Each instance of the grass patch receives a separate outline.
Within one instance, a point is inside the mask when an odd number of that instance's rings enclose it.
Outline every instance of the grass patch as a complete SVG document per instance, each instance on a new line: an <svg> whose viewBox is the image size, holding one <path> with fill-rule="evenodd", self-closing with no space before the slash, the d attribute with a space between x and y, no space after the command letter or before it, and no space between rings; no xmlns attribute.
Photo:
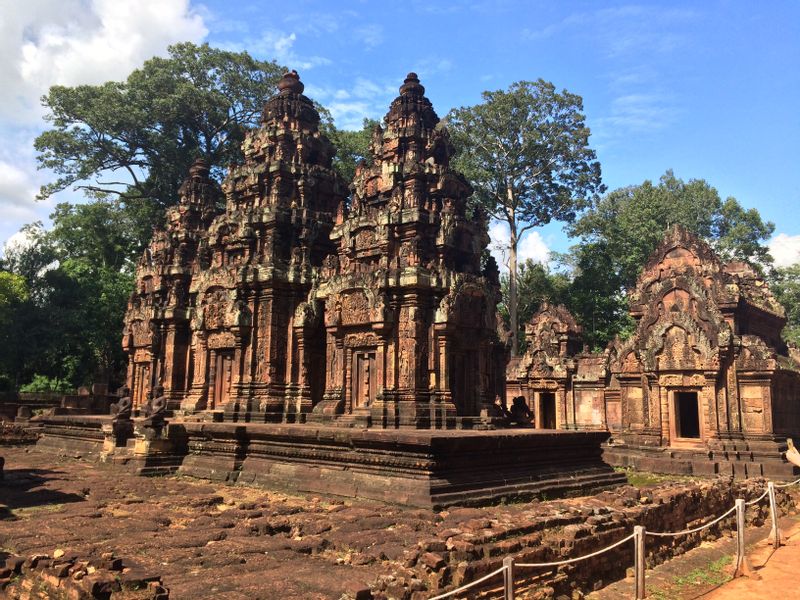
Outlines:
<svg viewBox="0 0 800 600"><path fill-rule="evenodd" d="M725 567L732 563L732 556L725 556L712 563L704 568L698 568L683 576L675 577L674 581L676 585L682 586L702 584L703 585L719 585L729 580L731 576L724 571Z"/></svg>
<svg viewBox="0 0 800 600"><path fill-rule="evenodd" d="M686 482L697 481L699 478L687 476L664 474L659 474L641 471L637 471L629 468L621 467L615 467L614 469L616 472L625 474L629 485L636 487L648 487L670 482Z"/></svg>

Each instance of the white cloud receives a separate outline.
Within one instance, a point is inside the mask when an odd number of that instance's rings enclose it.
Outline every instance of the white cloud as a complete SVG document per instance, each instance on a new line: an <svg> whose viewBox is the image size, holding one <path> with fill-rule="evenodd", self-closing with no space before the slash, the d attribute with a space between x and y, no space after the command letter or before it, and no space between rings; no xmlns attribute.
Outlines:
<svg viewBox="0 0 800 600"><path fill-rule="evenodd" d="M446 72L451 70L453 66L453 62L446 58L429 57L416 61L413 69L420 77L424 86L424 79L435 74Z"/></svg>
<svg viewBox="0 0 800 600"><path fill-rule="evenodd" d="M28 198L31 194L35 195L35 187L31 186L29 177L23 170L7 162L0 160L0 198L7 198L13 203L18 203Z"/></svg>
<svg viewBox="0 0 800 600"><path fill-rule="evenodd" d="M201 42L208 33L202 14L190 7L189 0L27 0L23 1L3 1L0 22L0 122L0 132L5 144L0 150L0 239L8 238L24 224L33 220L46 220L53 203L34 201L39 185L52 177L36 171L32 148L33 139L43 128L43 110L38 99L53 85L97 84L109 80L123 80L132 71L154 55L166 55L167 45L183 41Z"/></svg>
<svg viewBox="0 0 800 600"><path fill-rule="evenodd" d="M681 46L686 40L669 28L674 24L684 23L697 17L697 13L692 10L675 9L640 5L624 5L619 7L603 8L590 11L574 13L557 22L548 24L538 29L525 28L521 32L521 38L533 41L547 40L557 35L563 36L569 34L590 37L601 52L608 57L619 57L625 55L638 55L649 52L667 53Z"/></svg>
<svg viewBox="0 0 800 600"><path fill-rule="evenodd" d="M10 252L14 253L25 249L31 245L33 241L27 231L21 231L16 232L7 239L0 250L1 255L7 256Z"/></svg>
<svg viewBox="0 0 800 600"><path fill-rule="evenodd" d="M43 113L38 101L51 85L95 84L110 80L120 80L153 55L164 54L168 45L180 41L200 41L208 33L201 16L190 9L188 0L62 0L58 2L29 1L3 3L3 18L0 22L0 51L4 59L0 64L0 118L37 120Z"/></svg>
<svg viewBox="0 0 800 600"><path fill-rule="evenodd" d="M353 33L358 40L365 46L370 49L375 47L383 43L384 37L383 26L376 24L368 24L355 29Z"/></svg>
<svg viewBox="0 0 800 600"><path fill-rule="evenodd" d="M679 111L671 102L668 96L654 92L652 93L631 93L618 96L611 102L609 115L597 118L592 122L593 128L593 133L599 145L612 140L620 140L632 134L648 134L662 130L676 121Z"/></svg>
<svg viewBox="0 0 800 600"><path fill-rule="evenodd" d="M346 88L334 88L307 84L305 94L321 103L331 112L337 127L348 130L361 129L364 118L381 118L385 113L392 99L398 95L401 81L392 83L386 82L376 82L358 75L354 83Z"/></svg>
<svg viewBox="0 0 800 600"><path fill-rule="evenodd" d="M530 258L536 263L547 264L550 256L550 250L538 231L528 231L518 246L517 259L519 264ZM496 221L489 226L490 246L490 252L495 258L502 272L508 272L508 247L510 236L508 226L504 223Z"/></svg>
<svg viewBox="0 0 800 600"><path fill-rule="evenodd" d="M791 236L784 233L779 233L771 239L768 245L770 252L774 259L774 263L776 267L787 267L800 262L800 235Z"/></svg>
<svg viewBox="0 0 800 600"><path fill-rule="evenodd" d="M311 56L300 55L295 51L294 46L298 35L294 32L288 33L276 30L266 30L261 32L258 38L245 38L238 42L217 43L218 47L232 51L239 52L246 51L254 57L264 60L273 60L287 68L301 71L311 69L315 67L331 64L331 60L325 57L315 55Z"/></svg>

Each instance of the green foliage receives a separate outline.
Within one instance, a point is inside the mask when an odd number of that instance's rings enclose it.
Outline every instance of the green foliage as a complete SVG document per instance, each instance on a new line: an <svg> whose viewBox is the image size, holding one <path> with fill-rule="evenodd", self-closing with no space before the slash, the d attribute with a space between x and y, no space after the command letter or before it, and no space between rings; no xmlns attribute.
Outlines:
<svg viewBox="0 0 800 600"><path fill-rule="evenodd" d="M145 244L153 225L160 225L164 208L178 201L178 189L194 159L202 156L214 166L214 174L220 178L224 166L242 159L240 147L247 129L257 125L265 100L273 94L282 70L276 63L255 60L245 52L237 53L186 43L170 46L168 58L155 57L147 61L123 82L110 82L94 86L53 86L41 100L50 113L46 118L53 126L34 140L40 167L51 169L59 176L57 180L42 187L40 195L46 197L72 186L88 191L116 196L131 213L142 220L136 231L140 248Z"/></svg>
<svg viewBox="0 0 800 600"><path fill-rule="evenodd" d="M523 81L512 84L507 91L484 92L482 104L452 110L448 116L449 131L457 151L455 165L467 178L476 190L472 201L495 219L505 222L510 231L508 303L512 330L518 330L517 297L517 246L527 231L555 220L570 222L602 192L600 165L588 143L590 132L585 122L581 97L564 90L558 93L553 84L540 79L534 82ZM512 353L516 354L518 341L514 335Z"/></svg>
<svg viewBox="0 0 800 600"><path fill-rule="evenodd" d="M377 120L364 118L362 129L353 131L337 129L331 122L325 124L324 120L321 128L337 149L333 162L333 166L348 184L354 180L356 165L363 160L367 165L371 164L372 158L369 149L372 133L375 127L380 124Z"/></svg>
<svg viewBox="0 0 800 600"><path fill-rule="evenodd" d="M770 277L770 286L773 293L786 310L787 324L783 332L783 336L786 341L800 347L800 263L787 267L774 269Z"/></svg>
<svg viewBox="0 0 800 600"><path fill-rule="evenodd" d="M53 228L49 235L50 240L58 256L79 259L100 269L131 272L139 253L136 242L143 233L136 229L141 224L138 218L125 208L120 200L103 196L84 204L59 203L51 216ZM153 235L150 229L148 236Z"/></svg>
<svg viewBox="0 0 800 600"><path fill-rule="evenodd" d="M603 242L590 242L574 250L571 256L573 271L573 276L567 297L566 304L583 328L583 340L595 351L603 349L609 341L618 335L625 340L633 331L634 324L628 313L628 302L621 279L616 270L613 258Z"/></svg>
<svg viewBox="0 0 800 600"><path fill-rule="evenodd" d="M29 295L25 279L21 276L4 270L0 270L0 322L4 322L9 318L14 307L28 300Z"/></svg>
<svg viewBox="0 0 800 600"><path fill-rule="evenodd" d="M74 388L70 386L69 382L55 378L50 378L40 374L35 374L31 382L27 384L20 386L19 392L54 392L66 394L74 391Z"/></svg>
<svg viewBox="0 0 800 600"><path fill-rule="evenodd" d="M646 262L670 226L679 224L709 241L724 261L734 259L746 261L762 272L772 261L765 243L774 230L773 223L763 221L756 209L745 210L733 197L722 201L717 191L704 180L695 179L685 182L668 170L656 185L649 181L610 192L580 218L568 227L568 234L581 240L562 261L573 268L574 279L570 294L570 307L583 327L592 346L602 347L617 334L624 338L631 331L626 292L632 288Z"/></svg>
<svg viewBox="0 0 800 600"><path fill-rule="evenodd" d="M0 372L13 379L17 385L31 380L36 374L75 387L95 381L118 381L125 360L119 343L127 297L133 286L132 263L126 252L125 236L130 235L115 201L100 199L84 205L59 205L53 214L53 229L46 233L39 224L28 228L27 243L6 252L2 267L22 281L30 294L14 306L13 317L0 323Z"/></svg>

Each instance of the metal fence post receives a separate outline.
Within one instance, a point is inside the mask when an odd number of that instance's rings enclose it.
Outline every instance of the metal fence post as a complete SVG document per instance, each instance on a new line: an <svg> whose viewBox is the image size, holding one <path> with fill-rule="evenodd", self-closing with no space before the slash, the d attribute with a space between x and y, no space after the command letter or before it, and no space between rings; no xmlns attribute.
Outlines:
<svg viewBox="0 0 800 600"><path fill-rule="evenodd" d="M770 481L768 484L768 495L770 506L770 512L772 527L770 535L774 549L778 549L781 544L781 534L778 523L778 513L775 488L774 483Z"/></svg>
<svg viewBox="0 0 800 600"><path fill-rule="evenodd" d="M515 597L514 592L514 557L507 557L503 559L503 564L504 572L503 570L504 584L504 600L514 600Z"/></svg>
<svg viewBox="0 0 800 600"><path fill-rule="evenodd" d="M636 525L634 528L634 556L635 560L634 571L635 595L635 600L642 600L646 597L645 584L645 527Z"/></svg>

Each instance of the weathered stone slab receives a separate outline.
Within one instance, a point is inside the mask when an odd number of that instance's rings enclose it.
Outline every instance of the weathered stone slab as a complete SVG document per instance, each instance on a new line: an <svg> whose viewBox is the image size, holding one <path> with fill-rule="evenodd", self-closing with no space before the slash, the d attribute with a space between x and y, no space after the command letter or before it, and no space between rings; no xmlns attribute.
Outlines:
<svg viewBox="0 0 800 600"><path fill-rule="evenodd" d="M249 425L185 423L189 452L179 470L181 474L218 480L238 481L268 487L375 499L388 502L421 506L440 506L456 504L477 504L542 494L551 496L569 494L613 486L625 479L614 472L601 460L600 444L608 435L601 432L548 432L523 429L496 431L362 430L302 425L254 424Z"/></svg>

